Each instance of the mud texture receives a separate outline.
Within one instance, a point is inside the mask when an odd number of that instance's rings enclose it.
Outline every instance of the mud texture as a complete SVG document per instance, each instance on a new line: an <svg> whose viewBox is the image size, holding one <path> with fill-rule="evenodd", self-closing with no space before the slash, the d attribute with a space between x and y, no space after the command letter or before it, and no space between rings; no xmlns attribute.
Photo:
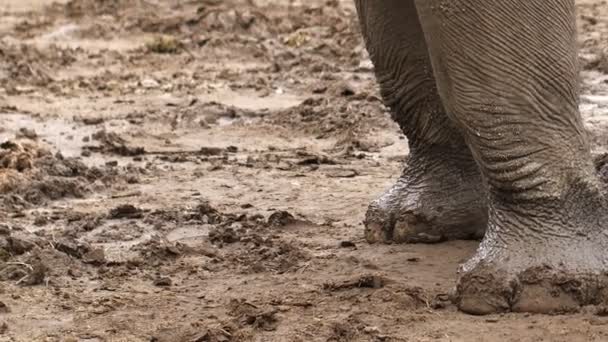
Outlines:
<svg viewBox="0 0 608 342"><path fill-rule="evenodd" d="M557 315L507 314L478 317L460 313L451 301L458 265L474 254L476 241L453 241L430 245L370 245L365 241L363 223L367 206L397 180L408 154L407 143L380 100L370 64L358 33L351 1L202 0L198 1L90 0L7 0L0 2L0 230L0 341L606 341L607 309L598 304ZM600 0L578 0L583 90L581 109L593 139L599 172L608 177L606 162L608 122L608 7ZM576 284L560 284L559 289L577 294ZM518 281L536 281L531 276L542 272L524 272Z"/></svg>

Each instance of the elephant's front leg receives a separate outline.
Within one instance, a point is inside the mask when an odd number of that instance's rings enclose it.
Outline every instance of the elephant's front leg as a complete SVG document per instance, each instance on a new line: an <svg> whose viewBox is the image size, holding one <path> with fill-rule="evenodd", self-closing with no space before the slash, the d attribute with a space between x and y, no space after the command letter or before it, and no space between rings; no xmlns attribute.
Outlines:
<svg viewBox="0 0 608 342"><path fill-rule="evenodd" d="M487 211L479 171L461 134L448 119L438 94L424 37L418 18L414 0L355 0L362 30L370 56L374 64L376 74L384 100L407 137L410 145L410 155L402 175L392 187L370 205L365 220L365 237L370 242L436 242L448 239L467 238L480 238L485 230Z"/></svg>
<svg viewBox="0 0 608 342"><path fill-rule="evenodd" d="M608 243L606 205L602 187L594 173L589 147L578 109L578 86L574 0L416 0L419 12L429 44L440 93L454 121L459 125L480 168L489 192L489 224L487 232L476 254L463 268L457 288L457 300L461 310L478 314L506 311L550 312L576 309L581 305L604 302L608 299L607 254Z"/></svg>

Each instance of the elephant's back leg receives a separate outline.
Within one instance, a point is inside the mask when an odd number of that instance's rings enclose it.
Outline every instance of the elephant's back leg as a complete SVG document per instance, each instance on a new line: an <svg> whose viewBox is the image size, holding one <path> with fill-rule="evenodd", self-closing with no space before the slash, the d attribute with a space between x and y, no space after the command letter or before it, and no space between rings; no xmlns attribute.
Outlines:
<svg viewBox="0 0 608 342"><path fill-rule="evenodd" d="M478 169L460 133L447 118L437 90L426 43L413 0L355 0L361 28L385 104L390 108L393 116L407 137L410 145L410 156L403 174L396 184L370 205L365 219L366 237L369 242L435 242L447 239L464 238L479 238L485 229L486 211Z"/></svg>

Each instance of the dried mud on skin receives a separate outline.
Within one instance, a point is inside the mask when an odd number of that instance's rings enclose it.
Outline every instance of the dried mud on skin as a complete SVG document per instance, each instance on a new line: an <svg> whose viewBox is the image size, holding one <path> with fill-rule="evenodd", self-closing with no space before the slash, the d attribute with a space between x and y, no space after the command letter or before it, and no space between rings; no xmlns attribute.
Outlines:
<svg viewBox="0 0 608 342"><path fill-rule="evenodd" d="M353 5L350 1L292 1L244 0L216 1L73 0L0 7L0 141L0 341L526 341L531 340L606 341L606 307L590 307L570 316L499 315L479 318L460 314L450 302L457 266L474 252L475 242L453 242L432 246L370 246L363 241L361 223L367 204L395 180L407 155L406 143L381 102L356 24ZM602 1L578 0L582 73L583 113L592 137L598 172L606 176L608 89L607 62L608 10Z"/></svg>

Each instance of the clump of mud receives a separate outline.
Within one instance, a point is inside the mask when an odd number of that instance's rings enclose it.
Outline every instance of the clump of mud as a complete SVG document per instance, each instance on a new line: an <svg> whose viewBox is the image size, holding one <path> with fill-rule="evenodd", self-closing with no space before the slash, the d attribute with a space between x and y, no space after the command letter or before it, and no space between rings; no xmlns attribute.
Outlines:
<svg viewBox="0 0 608 342"><path fill-rule="evenodd" d="M269 123L288 128L294 131L312 135L319 139L324 138L340 136L347 134L358 136L363 136L376 129L385 128L390 124L386 109L376 95L363 91L356 93L354 89L338 87L340 94L336 97L310 97L297 106L271 113L265 120ZM381 122L384 116L385 122ZM327 92L327 88L322 91Z"/></svg>
<svg viewBox="0 0 608 342"><path fill-rule="evenodd" d="M282 229L297 222L293 215L287 212L280 211L272 214L266 220L260 215L249 216L245 215L231 216L228 220L224 219L209 231L209 241L217 246L224 252L223 256L231 265L238 265L239 270L244 273L255 273L270 272L280 274L297 270L301 263L310 259L310 255L295 243L282 240L277 234Z"/></svg>
<svg viewBox="0 0 608 342"><path fill-rule="evenodd" d="M114 154L122 156L137 156L145 153L145 149L142 147L136 147L128 146L127 141L115 132L109 132L105 130L100 130L92 135L92 139L100 143L96 146L85 146L83 150L87 151Z"/></svg>
<svg viewBox="0 0 608 342"><path fill-rule="evenodd" d="M4 209L21 209L43 204L49 201L68 197L81 198L93 190L98 190L119 179L119 172L116 168L108 167L101 168L95 167L89 167L76 158L66 158L60 153L53 154L48 150L32 142L6 141L0 145L0 199L4 205Z"/></svg>

